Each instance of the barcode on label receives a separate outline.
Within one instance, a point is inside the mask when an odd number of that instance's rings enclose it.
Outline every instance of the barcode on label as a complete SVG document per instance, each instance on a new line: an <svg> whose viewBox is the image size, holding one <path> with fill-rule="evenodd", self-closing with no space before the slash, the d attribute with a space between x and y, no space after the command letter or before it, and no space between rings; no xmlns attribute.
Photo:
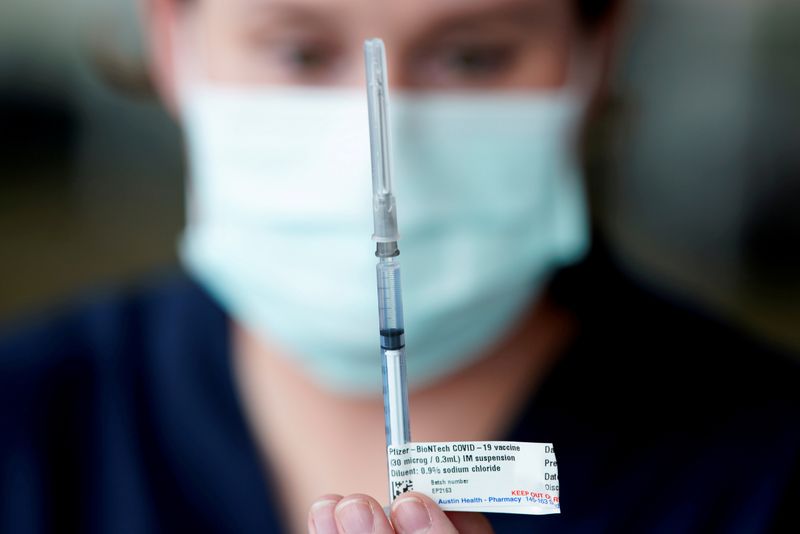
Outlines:
<svg viewBox="0 0 800 534"><path fill-rule="evenodd" d="M393 481L393 493L392 498L395 498L402 494L406 492L413 491L413 485L412 481L408 480L404 480L402 481Z"/></svg>

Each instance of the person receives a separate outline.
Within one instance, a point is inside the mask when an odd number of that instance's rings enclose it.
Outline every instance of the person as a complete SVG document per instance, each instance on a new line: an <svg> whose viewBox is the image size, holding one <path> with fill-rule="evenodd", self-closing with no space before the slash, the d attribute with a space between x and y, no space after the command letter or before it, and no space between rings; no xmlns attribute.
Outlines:
<svg viewBox="0 0 800 534"><path fill-rule="evenodd" d="M188 223L180 245L183 272L154 278L124 292L103 292L26 326L8 327L0 348L0 529L4 532L374 532L762 532L799 525L794 511L800 480L800 383L797 364L696 307L638 281L622 268L598 229L591 229L582 184L577 140L594 104L602 96L619 23L619 2L582 0L148 0L145 10L153 76L160 96L185 129L189 162ZM385 516L386 463L375 308L362 41L378 35L387 44L406 319L412 437L418 441L502 439L553 443L558 457L561 514L549 516L445 513L430 498L412 492L399 497Z"/></svg>

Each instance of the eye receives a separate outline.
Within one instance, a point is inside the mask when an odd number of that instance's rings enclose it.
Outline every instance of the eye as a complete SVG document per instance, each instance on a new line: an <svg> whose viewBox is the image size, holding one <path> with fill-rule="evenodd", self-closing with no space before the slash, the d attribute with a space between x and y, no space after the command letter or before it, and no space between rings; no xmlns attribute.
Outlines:
<svg viewBox="0 0 800 534"><path fill-rule="evenodd" d="M299 74L315 74L333 68L336 62L336 53L332 46L327 45L323 43L290 43L281 46L279 52L279 59L284 66Z"/></svg>
<svg viewBox="0 0 800 534"><path fill-rule="evenodd" d="M316 46L301 46L291 48L286 51L286 61L291 65L297 68L306 69L317 69L325 65L328 60L328 53L320 47Z"/></svg>
<svg viewBox="0 0 800 534"><path fill-rule="evenodd" d="M512 47L503 45L466 45L446 49L441 52L439 60L441 67L457 75L471 77L480 77L490 75L507 68L511 63L515 55Z"/></svg>
<svg viewBox="0 0 800 534"><path fill-rule="evenodd" d="M491 86L502 83L518 66L523 44L516 40L507 38L473 39L454 39L421 48L417 54L414 69L416 82L421 86L442 87Z"/></svg>

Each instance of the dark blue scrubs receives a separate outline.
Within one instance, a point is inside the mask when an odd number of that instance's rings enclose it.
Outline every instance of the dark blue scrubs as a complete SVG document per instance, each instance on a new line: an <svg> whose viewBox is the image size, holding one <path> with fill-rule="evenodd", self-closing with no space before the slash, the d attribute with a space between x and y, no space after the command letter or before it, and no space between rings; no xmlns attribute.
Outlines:
<svg viewBox="0 0 800 534"><path fill-rule="evenodd" d="M262 533L282 531L279 503L247 429L232 381L228 318L203 290L184 275L176 275L122 294L98 296L66 312L6 332L0 344L0 533L66 532L102 533L213 532ZM583 264L561 272L552 285L552 297L576 316L580 331L542 386L531 397L507 439L554 442L558 454L562 511L561 516L490 516L499 532L766 532L780 529L800 533L800 371L796 363L764 348L720 323L635 284L598 246Z"/></svg>

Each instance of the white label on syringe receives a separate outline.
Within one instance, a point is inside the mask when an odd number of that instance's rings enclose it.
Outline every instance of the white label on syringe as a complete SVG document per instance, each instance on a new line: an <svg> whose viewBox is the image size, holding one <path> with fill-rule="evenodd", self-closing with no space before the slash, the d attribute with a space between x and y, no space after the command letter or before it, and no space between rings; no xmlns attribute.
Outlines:
<svg viewBox="0 0 800 534"><path fill-rule="evenodd" d="M445 511L466 511L541 515L560 513L559 488L557 462L552 444L518 442L476 441L472 442L441 442L409 443L404 446L388 446L388 456L391 486L395 496L408 491L420 492L430 497Z"/></svg>

